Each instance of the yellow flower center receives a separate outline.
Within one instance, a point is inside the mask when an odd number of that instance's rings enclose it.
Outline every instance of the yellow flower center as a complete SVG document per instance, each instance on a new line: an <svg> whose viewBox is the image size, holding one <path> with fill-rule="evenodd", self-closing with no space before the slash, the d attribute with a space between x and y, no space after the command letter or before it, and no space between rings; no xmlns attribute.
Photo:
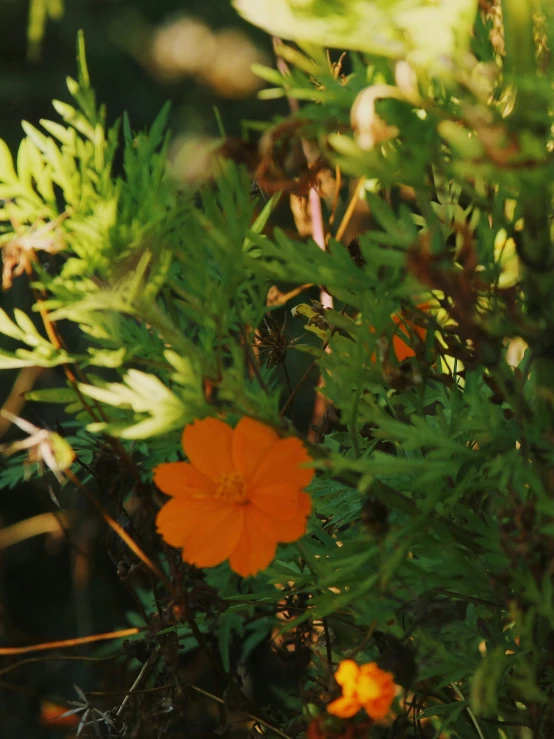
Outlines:
<svg viewBox="0 0 554 739"><path fill-rule="evenodd" d="M216 488L216 497L224 500L227 502L242 505L247 503L248 499L246 495L244 483L240 475L236 473L225 473L219 479Z"/></svg>

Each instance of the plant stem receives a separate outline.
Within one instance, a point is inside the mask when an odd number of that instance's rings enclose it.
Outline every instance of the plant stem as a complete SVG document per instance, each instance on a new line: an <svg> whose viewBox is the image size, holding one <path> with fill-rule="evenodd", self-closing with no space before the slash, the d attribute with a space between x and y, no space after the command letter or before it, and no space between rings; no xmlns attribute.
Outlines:
<svg viewBox="0 0 554 739"><path fill-rule="evenodd" d="M521 190L521 212L524 224L523 232L515 232L518 251L523 270L527 306L530 316L541 323L541 336L532 348L535 385L535 411L544 424L551 427L554 423L554 314L551 297L554 290L554 247L551 236L550 217L552 198L552 186L544 173L530 171L525 176ZM507 81L514 86L516 93L514 109L506 121L521 143L528 139L543 149L545 161L548 154L546 146L549 135L549 103L540 86L530 84L540 73L537 62L537 49L534 36L534 19L541 6L538 0L502 0L506 54L504 63Z"/></svg>
<svg viewBox="0 0 554 739"><path fill-rule="evenodd" d="M0 647L0 656L9 656L18 654L22 654L52 649L73 647L100 641L116 639L132 636L146 630L146 628L133 627L128 629L112 632L104 633L64 640L43 643L19 647Z"/></svg>
<svg viewBox="0 0 554 739"><path fill-rule="evenodd" d="M480 739L485 739L481 729L474 714L469 705L466 710L473 724ZM454 690L458 697L462 701L466 701L462 693L456 685L455 683L451 683L451 686Z"/></svg>
<svg viewBox="0 0 554 739"><path fill-rule="evenodd" d="M78 489L85 493L87 497L113 531L117 534L135 555L155 574L158 579L164 583L170 593L172 592L172 588L171 584L157 566L144 552L138 545L117 522L109 515L91 492L86 488L72 471L68 470L65 474Z"/></svg>

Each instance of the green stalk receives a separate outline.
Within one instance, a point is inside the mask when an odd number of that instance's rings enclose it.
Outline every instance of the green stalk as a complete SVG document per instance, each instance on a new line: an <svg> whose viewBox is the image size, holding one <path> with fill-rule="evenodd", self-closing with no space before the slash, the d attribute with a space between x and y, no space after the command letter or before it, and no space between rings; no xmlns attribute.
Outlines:
<svg viewBox="0 0 554 739"><path fill-rule="evenodd" d="M549 220L552 207L552 191L543 167L532 166L522 172L520 182L520 198L524 227L518 243L518 253L522 264L528 313L541 327L540 338L532 348L534 360L533 369L535 382L537 415L546 426L554 425L554 314L552 297L554 293L554 251ZM532 83L540 74L537 62L537 49L534 36L534 16L540 10L541 0L502 0L506 54L504 63L506 82L514 86L516 93L515 105L509 119L512 130L521 141L530 136L540 144L546 157L547 153L546 144L549 133L549 118L548 103L539 89L536 93Z"/></svg>
<svg viewBox="0 0 554 739"><path fill-rule="evenodd" d="M506 54L504 66L508 73L518 76L536 73L536 49L533 36L533 17L538 9L536 0L502 0L502 9Z"/></svg>

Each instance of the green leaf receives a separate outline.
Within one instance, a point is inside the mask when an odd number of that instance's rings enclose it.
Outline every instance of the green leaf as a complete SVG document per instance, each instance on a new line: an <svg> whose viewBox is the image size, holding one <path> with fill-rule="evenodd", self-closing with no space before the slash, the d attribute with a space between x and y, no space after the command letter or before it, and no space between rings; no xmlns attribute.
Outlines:
<svg viewBox="0 0 554 739"><path fill-rule="evenodd" d="M386 4L372 0L264 0L234 0L233 4L244 18L275 36L301 43L309 43L327 47L355 50L392 58L401 58L414 51L414 59L419 63L436 62L438 55L449 55L467 48L477 9L477 0L441 0L437 3L430 0L408 3L403 0L389 0Z"/></svg>
<svg viewBox="0 0 554 739"><path fill-rule="evenodd" d="M71 388L44 388L46 389L32 390L24 394L27 400L45 403L62 404L71 403L75 401L76 397L76 391Z"/></svg>
<svg viewBox="0 0 554 739"><path fill-rule="evenodd" d="M13 163L13 158L9 149L4 140L0 139L0 181L12 184L13 185L17 183L18 179Z"/></svg>
<svg viewBox="0 0 554 739"><path fill-rule="evenodd" d="M112 368L117 368L123 365L128 350L124 347L119 348L121 349L114 350L89 348L88 351L91 356L88 363L94 366L98 366Z"/></svg>
<svg viewBox="0 0 554 739"><path fill-rule="evenodd" d="M83 384L79 385L81 392L107 405L122 409L129 408L136 414L149 414L149 418L134 417L126 424L93 424L88 427L93 432L108 429L115 435L130 439L148 438L149 436L162 434L183 426L187 417L186 408L181 400L156 377L131 368L125 377L125 383L109 383L104 387Z"/></svg>
<svg viewBox="0 0 554 739"><path fill-rule="evenodd" d="M156 147L162 142L171 110L171 102L167 101L162 107L151 126L149 132L149 143L153 150Z"/></svg>
<svg viewBox="0 0 554 739"><path fill-rule="evenodd" d="M232 636L235 632L239 636L243 636L243 629L242 618L236 611L229 609L219 616L218 625L218 644L223 666L226 672L229 672L231 666L230 661L230 649Z"/></svg>
<svg viewBox="0 0 554 739"><path fill-rule="evenodd" d="M483 661L473 676L471 687L471 705L474 712L478 715L494 715L497 711L499 684L504 673L510 664L510 658L505 654L507 648L499 646L487 652Z"/></svg>
<svg viewBox="0 0 554 739"><path fill-rule="evenodd" d="M269 219L279 202L281 193L275 193L265 204L263 208L253 223L250 229L252 233L257 235L261 234ZM253 243L251 239L247 237L243 243L243 248L246 252L251 247Z"/></svg>
<svg viewBox="0 0 554 739"><path fill-rule="evenodd" d="M278 88L282 86L284 81L283 77L280 72L279 72L273 68L258 63L252 64L252 71L259 77L265 81L278 86Z"/></svg>
<svg viewBox="0 0 554 739"><path fill-rule="evenodd" d="M42 345L51 346L49 342L41 336L32 320L22 311L16 308L14 311L14 316L17 323L23 333L22 339L31 346L37 346Z"/></svg>
<svg viewBox="0 0 554 739"><path fill-rule="evenodd" d="M90 88L90 78L86 58L86 53L84 33L82 29L79 29L77 37L77 67L80 87L85 88Z"/></svg>
<svg viewBox="0 0 554 739"><path fill-rule="evenodd" d="M0 309L0 333L20 341L25 341L25 332L12 321L4 310Z"/></svg>
<svg viewBox="0 0 554 739"><path fill-rule="evenodd" d="M53 137L57 139L65 146L73 148L75 144L75 132L73 129L67 128L56 122L45 119L41 119L40 122L43 128L49 132Z"/></svg>

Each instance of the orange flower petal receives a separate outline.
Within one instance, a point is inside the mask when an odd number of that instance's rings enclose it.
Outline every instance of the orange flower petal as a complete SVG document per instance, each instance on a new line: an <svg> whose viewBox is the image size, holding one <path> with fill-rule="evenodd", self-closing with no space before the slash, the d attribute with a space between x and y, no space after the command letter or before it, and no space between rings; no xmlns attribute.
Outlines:
<svg viewBox="0 0 554 739"><path fill-rule="evenodd" d="M166 503L159 512L156 519L157 529L167 543L175 547L183 547L188 537L195 532L202 529L206 524L223 509L228 509L232 507L215 498L185 498L175 497Z"/></svg>
<svg viewBox="0 0 554 739"><path fill-rule="evenodd" d="M220 564L230 557L231 553L235 550L244 530L245 507L236 505L220 505L219 509L215 514L213 513L187 537L183 551L183 560L200 567L212 567Z"/></svg>
<svg viewBox="0 0 554 739"><path fill-rule="evenodd" d="M285 439L280 439L271 447L258 467L251 483L253 488L259 485L263 485L269 482L278 481L282 484L296 485L299 490L310 483L314 474L314 469L299 467L301 465L312 461L299 438L291 437Z"/></svg>
<svg viewBox="0 0 554 739"><path fill-rule="evenodd" d="M346 694L351 695L353 690L355 690L360 671L358 664L352 660L346 659L341 661L334 677L337 683L343 687L343 692Z"/></svg>
<svg viewBox="0 0 554 739"><path fill-rule="evenodd" d="M264 533L267 537L283 543L287 543L295 541L302 537L306 533L307 521L306 514L298 504L298 512L293 518L282 520L269 516L253 504L250 506L249 517L250 521ZM307 497L311 509L311 502L309 496L305 493L299 494Z"/></svg>
<svg viewBox="0 0 554 739"><path fill-rule="evenodd" d="M393 321L399 328L400 332L408 338L411 346L406 343L400 335L394 333L392 342L394 352L399 362L403 361L407 358L415 356L415 350L411 347L415 346L417 341L416 336L423 342L426 336L426 329L405 318L400 314L397 313L392 316ZM417 306L420 311L427 311L429 307L429 303L425 303Z"/></svg>
<svg viewBox="0 0 554 739"><path fill-rule="evenodd" d="M394 334L392 342L393 346L393 351L399 363L410 357L415 356L415 351L404 341L397 335Z"/></svg>
<svg viewBox="0 0 554 739"><path fill-rule="evenodd" d="M233 431L228 425L219 419L211 418L206 418L185 426L182 439L184 451L196 469L203 475L212 481L216 481L224 474L229 474L235 472L232 457L232 443Z"/></svg>
<svg viewBox="0 0 554 739"><path fill-rule="evenodd" d="M276 541L268 537L256 526L252 516L252 506L245 506L246 519L242 535L230 558L230 566L233 571L243 577L251 576L266 568L274 558L276 550Z"/></svg>
<svg viewBox="0 0 554 739"><path fill-rule="evenodd" d="M209 495L214 493L215 489L212 482L198 471L192 464L184 462L163 463L154 468L154 482L158 488L168 495L173 496L191 496L201 494Z"/></svg>
<svg viewBox="0 0 554 739"><path fill-rule="evenodd" d="M389 713L394 696L394 691L392 695L388 694L384 694L373 700L368 701L364 703L364 707L369 717L375 720L379 720L384 718Z"/></svg>
<svg viewBox="0 0 554 739"><path fill-rule="evenodd" d="M410 346L398 335L394 333L392 342L393 344L393 349L398 361L402 363L406 358L415 356L415 349ZM415 325L410 323L410 327L412 334L417 335L424 342L426 332L424 328ZM410 336L404 324L401 324L401 332L405 335L413 346L417 340L414 336Z"/></svg>
<svg viewBox="0 0 554 739"><path fill-rule="evenodd" d="M297 516L299 512L299 488L288 484L282 484L279 482L268 482L270 483L253 488L248 491L248 497L252 504L272 518L280 520L289 520Z"/></svg>
<svg viewBox="0 0 554 739"><path fill-rule="evenodd" d="M361 708L360 702L354 698L341 697L327 705L327 711L333 715L343 718L349 718L355 715Z"/></svg>
<svg viewBox="0 0 554 739"><path fill-rule="evenodd" d="M343 696L330 704L327 709L331 714L346 718L351 717L363 706L370 717L375 720L380 720L388 714L396 692L393 674L383 670L374 662L359 666L352 660L343 660L340 664L335 676L336 681L343 687Z"/></svg>
<svg viewBox="0 0 554 739"><path fill-rule="evenodd" d="M253 477L258 467L273 445L279 441L279 435L269 427L248 417L243 417L239 422L233 432L233 439L232 452L234 464L237 471L242 477L244 481L248 484Z"/></svg>
<svg viewBox="0 0 554 739"><path fill-rule="evenodd" d="M311 496L307 493L303 491L299 493L299 513L307 517L311 513L312 507L312 501Z"/></svg>
<svg viewBox="0 0 554 739"><path fill-rule="evenodd" d="M393 683L393 674L380 668L378 664L374 662L370 662L362 665L359 667L360 673L360 678L366 678L372 680L379 685Z"/></svg>
<svg viewBox="0 0 554 739"><path fill-rule="evenodd" d="M68 728L77 726L80 720L79 716L72 714L68 716L63 716L71 710L71 707L64 706L48 701L41 701L41 723L46 724L51 727Z"/></svg>

